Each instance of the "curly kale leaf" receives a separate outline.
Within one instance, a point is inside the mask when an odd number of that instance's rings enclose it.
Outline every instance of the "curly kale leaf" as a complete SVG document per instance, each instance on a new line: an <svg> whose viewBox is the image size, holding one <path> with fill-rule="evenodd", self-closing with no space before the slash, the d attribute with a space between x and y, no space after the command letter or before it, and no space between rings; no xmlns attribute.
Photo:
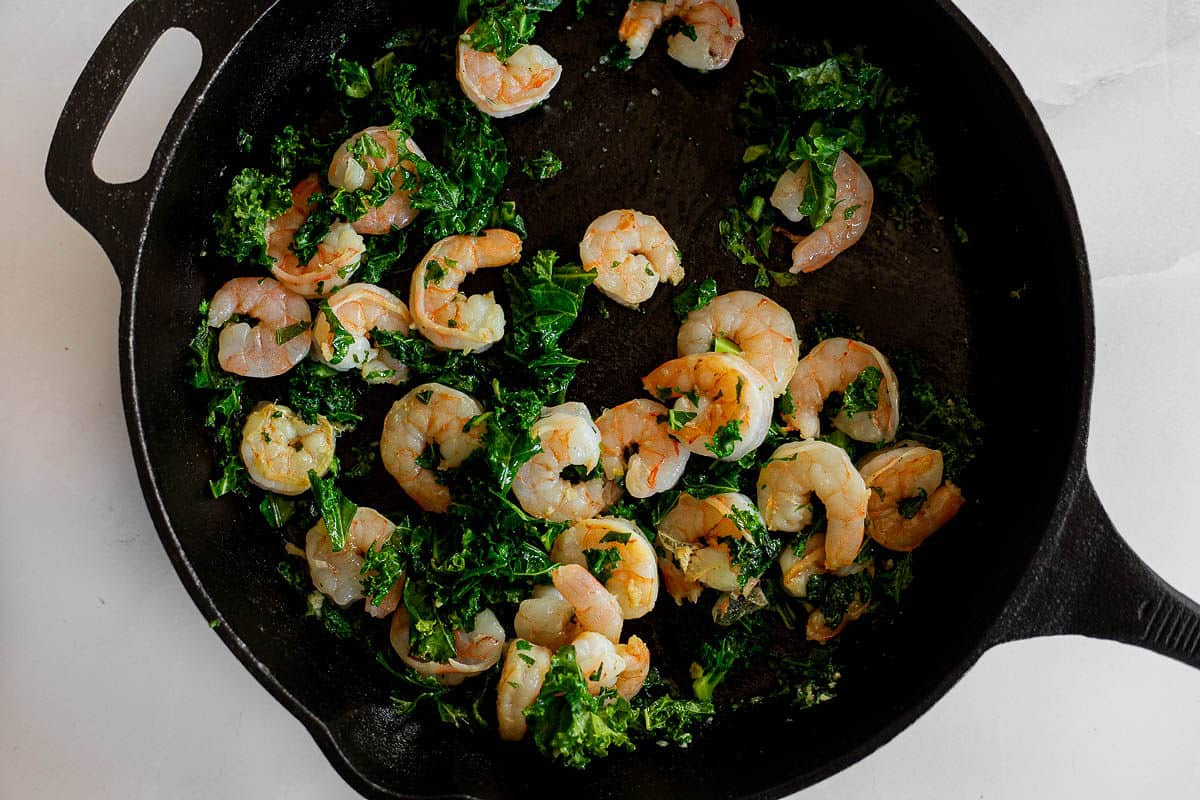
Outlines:
<svg viewBox="0 0 1200 800"><path fill-rule="evenodd" d="M291 192L286 182L279 177L267 175L254 168L245 168L235 176L226 195L224 207L213 216L217 231L217 251L220 255L233 258L239 262L268 266L272 263L266 252L265 227L268 222L284 213L292 204Z"/></svg>
<svg viewBox="0 0 1200 800"><path fill-rule="evenodd" d="M704 308L717 296L718 290L716 282L713 278L707 278L699 282L692 282L675 296L671 302L673 311L678 321L683 322L690 312Z"/></svg>
<svg viewBox="0 0 1200 800"><path fill-rule="evenodd" d="M586 767L593 759L606 757L611 749L634 750L634 744L628 733L634 714L628 702L611 689L604 690L594 697L588 692L587 683L576 660L575 647L568 645L559 649L553 657L541 691L534 703L524 711L532 738L538 750L558 764L580 769Z"/></svg>
<svg viewBox="0 0 1200 800"><path fill-rule="evenodd" d="M366 385L355 371L339 372L325 365L306 360L292 370L288 379L288 405L308 424L314 424L320 415L348 430L352 429L363 419L357 410L358 403L365 391Z"/></svg>

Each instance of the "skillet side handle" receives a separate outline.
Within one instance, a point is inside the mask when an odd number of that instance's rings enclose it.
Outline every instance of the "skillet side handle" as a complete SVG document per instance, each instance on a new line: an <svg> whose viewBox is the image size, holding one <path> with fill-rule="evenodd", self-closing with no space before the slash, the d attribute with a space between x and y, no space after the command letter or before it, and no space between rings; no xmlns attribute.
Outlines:
<svg viewBox="0 0 1200 800"><path fill-rule="evenodd" d="M1039 553L1024 602L1013 607L1000 624L998 642L1048 635L1075 634L1112 640L1140 646L1200 669L1200 606L1169 585L1133 552L1113 526L1086 473L1080 476L1072 504L1056 542L1049 543Z"/></svg>
<svg viewBox="0 0 1200 800"><path fill-rule="evenodd" d="M151 195L159 181L165 158L163 143L178 133L180 116L195 104L234 44L275 0L241 0L226 4L207 4L202 0L136 0L125 9L100 42L71 91L51 140L45 172L46 185L54 199L98 241L114 265L123 288L128 286ZM92 162L103 134L133 78L162 34L175 27L185 28L200 40L203 52L200 68L166 129L144 177L132 182L112 185L96 176Z"/></svg>

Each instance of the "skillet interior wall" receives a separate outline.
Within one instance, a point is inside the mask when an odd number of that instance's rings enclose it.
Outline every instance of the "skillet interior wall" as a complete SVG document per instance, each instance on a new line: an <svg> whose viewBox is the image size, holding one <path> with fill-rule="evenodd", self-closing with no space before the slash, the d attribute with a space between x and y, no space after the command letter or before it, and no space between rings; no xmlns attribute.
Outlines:
<svg viewBox="0 0 1200 800"><path fill-rule="evenodd" d="M748 36L728 70L708 77L690 73L668 59L660 36L630 74L590 70L611 42L613 21L596 14L576 24L570 4L544 21L539 39L566 67L548 107L502 123L514 166L509 192L530 225L529 250L551 246L572 256L587 222L607 209L632 206L657 214L680 244L691 279L714 274L723 289L749 288L752 275L719 248L715 223L731 197L742 147L728 125L734 101L776 30L843 48L866 43L869 57L918 90L924 126L940 160L934 207L969 232L967 247L948 242L941 225L925 223L901 232L877 219L865 240L827 269L804 278L798 287L769 290L805 325L817 308L843 311L880 344L912 348L927 362L934 382L966 390L988 425L988 446L967 487L975 505L919 555L917 581L901 618L848 648L849 667L840 700L789 720L764 712L714 726L688 751L648 749L582 775L561 773L524 749L501 746L490 731L479 736L397 719L386 702L390 681L354 647L335 644L299 617L295 597L274 576L280 544L234 500L208 501L204 484L212 467L200 401L186 389L183 344L190 336L195 306L231 274L229 263L199 254L211 245L211 217L241 156L234 146L239 127L261 138L306 111L302 88L323 82L329 53L343 33L351 38L353 54L373 54L390 31L436 12L414 4L297 2L276 7L224 67L181 140L156 203L135 290L134 378L155 481L191 567L237 636L294 697L333 731L345 756L365 778L403 793L471 792L486 797L515 797L532 788L567 790L574 796L723 796L812 781L836 767L858 748L873 746L971 661L1049 519L1075 433L1082 354L1080 288L1063 214L1035 143L1002 85L934 3L865 4L849 24L839 9L808 8L796 19L779 4L743 4ZM614 308L611 320L600 319L593 296L570 347L590 360L572 393L594 409L639 395L636 378L668 355L675 335L666 292L660 292L641 314ZM523 160L548 146L564 159L565 171L554 181L537 185L516 173Z"/></svg>

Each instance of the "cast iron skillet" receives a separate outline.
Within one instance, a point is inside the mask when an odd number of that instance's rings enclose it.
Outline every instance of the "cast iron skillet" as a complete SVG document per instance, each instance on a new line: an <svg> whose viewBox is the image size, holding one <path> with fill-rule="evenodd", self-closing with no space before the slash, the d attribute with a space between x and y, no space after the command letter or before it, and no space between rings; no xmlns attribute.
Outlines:
<svg viewBox="0 0 1200 800"><path fill-rule="evenodd" d="M718 247L714 224L733 187L740 146L728 128L733 98L778 30L845 47L866 43L870 56L918 90L927 133L940 158L935 207L970 233L968 246L951 245L934 216L902 232L878 219L864 242L793 289L772 291L804 324L821 307L847 312L878 342L915 349L931 367L935 381L965 390L987 423L988 445L968 485L973 502L956 523L919 552L917 582L898 621L849 638L847 676L839 700L799 716L766 709L719 721L689 749L619 755L582 774L551 768L530 749L395 716L387 703L388 680L355 649L336 646L295 614L295 599L273 575L280 548L232 503L207 500L202 482L212 470L197 399L185 390L183 349L197 303L228 276L228 265L202 256L230 166L239 162L234 133L271 131L302 105L306 88L320 81L331 49L344 32L363 53L377 51L387 33L419 15L451 13L407 3L143 0L128 7L102 41L67 102L49 151L46 178L54 198L97 238L113 262L122 286L120 353L127 420L144 493L166 549L193 599L237 657L308 728L335 768L359 791L373 797L452 795L510 799L554 791L569 797L776 797L811 784L857 761L897 734L947 691L989 646L1020 638L1071 632L1134 643L1200 667L1200 608L1169 587L1129 550L1101 508L1083 467L1093 358L1092 302L1083 242L1067 184L1044 130L1013 75L975 28L946 0L861 3L849 28L836 4L807 5L803 21L784 16L786 4L744 4L747 37L728 70L705 78L667 60L661 37L630 74L589 72L613 35L602 17L564 30L569 8L545 25L542 41L567 67L549 107L502 123L516 163L550 145L568 164L563 178L537 187L517 176L510 191L531 224L531 246L572 249L589 220L607 209L632 206L658 214L680 244L692 276L717 275L723 288L748 285L748 276ZM142 179L118 186L99 181L91 164L99 138L133 75L160 34L181 26L201 39L204 60ZM573 393L596 407L637 396L636 378L668 354L674 326L661 291L644 315L622 312L605 322L591 304L570 347L593 360Z"/></svg>

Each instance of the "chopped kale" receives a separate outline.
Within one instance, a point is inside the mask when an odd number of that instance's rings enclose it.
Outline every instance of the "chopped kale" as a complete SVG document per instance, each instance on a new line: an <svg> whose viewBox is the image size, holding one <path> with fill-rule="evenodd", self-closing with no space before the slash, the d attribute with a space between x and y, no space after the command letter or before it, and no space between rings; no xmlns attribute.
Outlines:
<svg viewBox="0 0 1200 800"><path fill-rule="evenodd" d="M863 369L855 379L846 388L843 393L841 410L850 418L858 413L874 411L878 408L879 400L879 389L884 375L879 368L871 366Z"/></svg>
<svg viewBox="0 0 1200 800"><path fill-rule="evenodd" d="M272 263L266 252L265 227L270 220L283 214L292 204L291 192L286 182L280 178L267 175L256 169L246 168L235 176L226 195L224 208L215 214L217 254L233 258L240 262L269 267Z"/></svg>
<svg viewBox="0 0 1200 800"><path fill-rule="evenodd" d="M610 749L634 750L628 731L634 715L631 706L612 689L605 689L593 698L578 664L573 645L565 645L554 655L542 689L535 701L525 712L532 738L539 751L559 764L580 769L587 766L593 759L607 756Z"/></svg>
<svg viewBox="0 0 1200 800"><path fill-rule="evenodd" d="M714 433L711 440L705 443L705 448L714 454L715 458L725 458L732 454L737 444L742 438L740 432L740 421L735 419L727 422L718 428Z"/></svg>
<svg viewBox="0 0 1200 800"><path fill-rule="evenodd" d="M320 477L315 470L310 470L308 476L311 489L334 552L342 550L348 542L349 529L358 507L345 496L332 480Z"/></svg>
<svg viewBox="0 0 1200 800"><path fill-rule="evenodd" d="M325 365L306 360L291 371L288 380L288 404L307 424L314 424L319 416L324 416L332 423L339 425L344 430L352 430L363 418L357 411L357 405L365 390L366 386L356 372L339 372Z"/></svg>
<svg viewBox="0 0 1200 800"><path fill-rule="evenodd" d="M671 302L674 313L679 322L683 322L690 312L704 308L717 296L718 290L716 282L713 278L707 278L699 282L692 282L675 296Z"/></svg>
<svg viewBox="0 0 1200 800"><path fill-rule="evenodd" d="M544 149L537 157L527 160L522 171L531 178L537 180L546 180L554 177L560 173L563 167L561 159L549 149Z"/></svg>

